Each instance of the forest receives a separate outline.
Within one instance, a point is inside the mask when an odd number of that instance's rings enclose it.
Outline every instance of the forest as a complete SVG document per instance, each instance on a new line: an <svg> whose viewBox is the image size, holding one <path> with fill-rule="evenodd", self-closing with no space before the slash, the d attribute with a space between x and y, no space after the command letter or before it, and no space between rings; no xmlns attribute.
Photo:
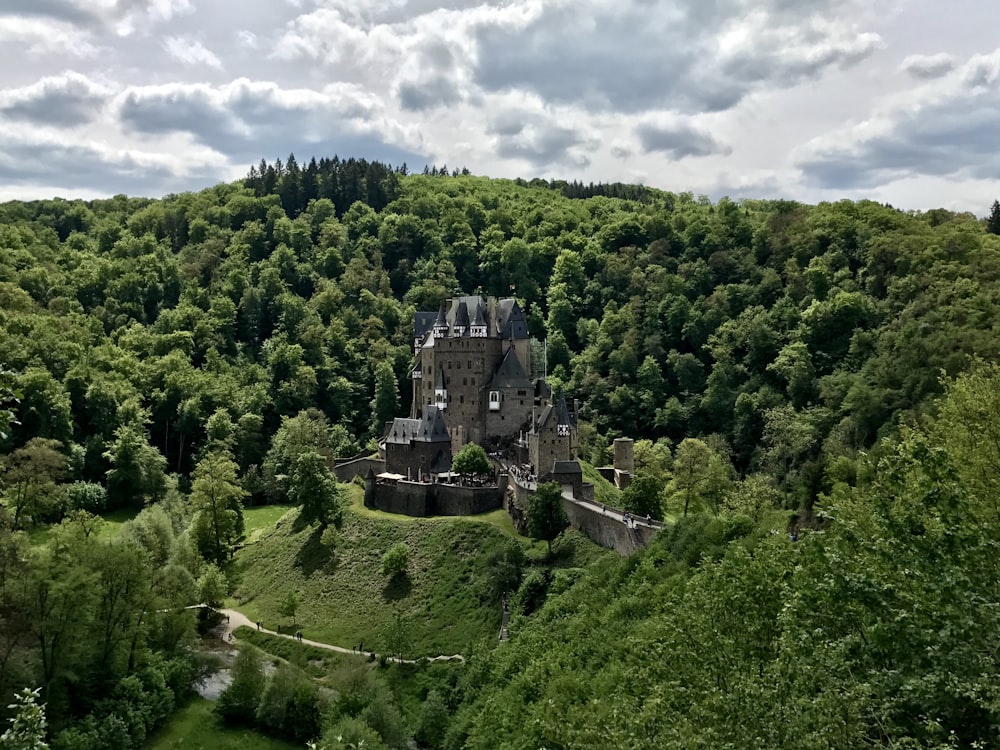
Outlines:
<svg viewBox="0 0 1000 750"><path fill-rule="evenodd" d="M203 666L191 655L197 617L183 606L226 597L226 568L244 537L243 509L277 502L303 506L304 521L335 526L343 519L343 493L330 474L331 459L373 451L385 421L409 410L413 315L460 291L519 298L551 384L577 399L581 457L593 466L610 463L609 445L619 435L636 438L636 484L625 505L671 521L649 550L559 576L534 577L535 603L514 615L510 642L476 651L460 680L436 695L451 719L426 747L860 747L994 747L998 726L997 475L999 462L1000 244L993 222L941 209L913 213L872 202L717 201L639 186L491 179L441 167L418 173L360 159L312 159L304 167L292 157L255 166L238 182L158 199L52 200L0 204L0 705L25 687L41 689L52 747L138 747L188 695ZM130 518L112 540L109 520L117 512Z"/></svg>

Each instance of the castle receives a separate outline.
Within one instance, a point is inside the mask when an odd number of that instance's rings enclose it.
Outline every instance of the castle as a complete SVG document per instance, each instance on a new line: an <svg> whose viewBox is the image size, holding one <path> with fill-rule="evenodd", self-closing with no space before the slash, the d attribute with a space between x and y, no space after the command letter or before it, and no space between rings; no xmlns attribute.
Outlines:
<svg viewBox="0 0 1000 750"><path fill-rule="evenodd" d="M385 464L380 476L384 481L430 483L450 477L451 457L470 441L487 448L501 467L512 462L544 477L557 463L576 459L576 425L561 395L553 404L551 390L542 378L532 383L527 319L516 300L477 296L458 296L442 302L438 311L414 313L414 364L411 371L412 401L409 417L398 417L387 425L380 448Z"/></svg>
<svg viewBox="0 0 1000 750"><path fill-rule="evenodd" d="M341 482L363 473L365 477L365 504L385 511L415 516L476 514L504 507L522 529L526 502L539 483L554 481L564 489L564 504L573 525L601 544L625 552L634 548L639 533L614 520L606 507L595 503L593 485L585 481L578 459L577 423L562 394L554 395L544 378L531 379L530 343L526 318L516 300L476 296L457 296L442 302L437 312L415 312L413 333L414 363L411 369L412 401L409 415L386 424L377 457L360 457L339 462L335 469ZM452 457L470 441L487 449L493 462L494 477L469 482L451 472ZM621 488L632 476L631 439L615 440L615 465L599 471Z"/></svg>

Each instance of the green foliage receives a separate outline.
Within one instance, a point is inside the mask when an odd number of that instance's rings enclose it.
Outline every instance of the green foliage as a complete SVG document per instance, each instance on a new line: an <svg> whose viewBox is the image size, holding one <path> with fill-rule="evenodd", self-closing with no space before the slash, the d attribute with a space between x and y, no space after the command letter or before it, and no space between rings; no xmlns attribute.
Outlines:
<svg viewBox="0 0 1000 750"><path fill-rule="evenodd" d="M480 446L474 443L467 443L452 457L452 471L459 474L468 475L483 475L491 473L492 467L485 450Z"/></svg>
<svg viewBox="0 0 1000 750"><path fill-rule="evenodd" d="M547 544L548 554L551 558L552 548L552 541L558 537L568 526L569 522L562 505L561 488L557 483L547 483L539 486L534 494L530 496L527 511L528 532L533 538L545 540Z"/></svg>
<svg viewBox="0 0 1000 750"><path fill-rule="evenodd" d="M214 565L208 564L198 581L198 594L199 602L214 606L220 606L228 594L228 585L225 576L219 568Z"/></svg>
<svg viewBox="0 0 1000 750"><path fill-rule="evenodd" d="M286 594L279 609L280 614L290 619L294 625L296 621L295 618L301 602L298 592L290 589Z"/></svg>
<svg viewBox="0 0 1000 750"><path fill-rule="evenodd" d="M149 738L147 746L151 750L180 750L184 748L199 750L245 750L250 747L256 750L288 750L301 749L301 745L285 740L269 737L247 727L231 727L220 722L214 715L213 709L218 704L199 698L195 698L177 710L162 730Z"/></svg>
<svg viewBox="0 0 1000 750"><path fill-rule="evenodd" d="M3 501L11 513L14 528L19 529L45 521L58 521L64 512L60 502L62 498L57 484L66 473L67 459L60 450L61 444L55 440L33 437L25 446L14 451L2 459Z"/></svg>
<svg viewBox="0 0 1000 750"><path fill-rule="evenodd" d="M375 393L372 403L372 423L371 434L375 436L382 436L386 423L391 421L398 414L399 401L397 380L390 361L382 361L375 367Z"/></svg>
<svg viewBox="0 0 1000 750"><path fill-rule="evenodd" d="M315 750L389 750L387 745L382 741L381 736L362 719L349 716L344 716L325 731L322 742L315 745Z"/></svg>
<svg viewBox="0 0 1000 750"><path fill-rule="evenodd" d="M96 514L103 512L107 505L107 491L102 485L95 483L78 481L66 486L63 491L63 498L67 510L81 510Z"/></svg>
<svg viewBox="0 0 1000 750"><path fill-rule="evenodd" d="M245 492L237 482L237 466L228 452L224 450L208 453L198 464L195 470L190 500L194 517L192 529L200 552L207 559L221 566L230 559L237 543L244 536L244 525L242 503Z"/></svg>
<svg viewBox="0 0 1000 750"><path fill-rule="evenodd" d="M383 554L381 561L381 571L382 575L391 578L398 576L405 575L409 559L409 547L404 543L396 543Z"/></svg>
<svg viewBox="0 0 1000 750"><path fill-rule="evenodd" d="M0 448L4 477L3 558L15 566L0 582L0 689L44 684L49 716L68 746L140 743L152 714L131 683L118 684L156 654L182 651L189 617L159 611L189 601L202 571L191 539L212 562L225 563L238 538L240 502L233 491L218 526L206 511L210 475L251 492L253 502L284 500L291 494L298 457L313 450L329 465L334 456L354 455L383 419L408 411L409 387L397 392L412 353L412 309L431 309L455 288L506 295L512 282L530 307L530 328L548 331L550 372L581 402L580 452L599 466L610 462L610 440L635 436L637 470L668 483L666 506L689 517L664 535L673 545L651 552L649 566L705 565L688 606L674 594L668 632L648 654L651 666L604 654L617 671L596 682L557 686L546 712L482 735L473 720L457 717L448 732L483 744L535 732L522 746L593 745L588 720L609 727L600 745L634 746L669 725L671 735L654 737L663 747L975 743L988 682L973 683L980 654L954 647L952 693L896 644L925 639L884 613L903 610L925 633L960 632L976 644L977 633L964 626L993 605L965 599L958 581L981 564L990 569L978 542L926 487L942 489L988 532L990 424L963 388L990 404L981 384L958 380L923 444L907 432L893 471L895 497L921 497L932 523L906 505L879 507L871 482L903 424L922 423L944 386L977 358L1000 358L996 204L987 220L939 209L909 213L871 202L718 201L625 185L506 181L430 169L415 176L364 160L320 159L255 166L244 182L153 200L35 201L0 205ZM280 591L335 576L353 623L322 625L341 635L376 638L397 601L418 602L408 614L415 646L462 643L494 628L480 609L483 591L513 578L498 567L492 584L483 562L493 544L473 539L468 528L449 526L446 534L417 523L379 528L370 515L340 535L335 556L322 531L278 529L274 537L296 542L285 554L266 544L246 551L242 582L272 618ZM713 606L717 598L742 611L720 578L709 578L734 548L764 540L755 575L815 586L815 626L749 642L730 639L726 618L697 617L694 599ZM28 554L11 528L59 521L67 511L96 511L104 484L108 510L171 502L192 487L193 528L184 512L149 516L121 535L121 549L105 550L112 526L77 513ZM828 567L781 556L785 534L747 533L748 518L772 522L778 506L801 508L807 524L818 508L832 517L822 552L844 556ZM625 578L607 581L623 597L606 607L630 623L671 595L642 574L634 592ZM397 584L361 589L387 547L406 539L411 548L411 590ZM683 678L689 691L681 702L647 693L611 702L609 686L633 683L663 690ZM938 523L962 548L925 547L941 569L932 572L897 526L927 542ZM30 469L39 439L67 458L57 473ZM731 667L699 656L676 634L709 634L697 654L735 649ZM321 471L304 472L296 502L323 496ZM230 448L236 471L207 472L207 457ZM853 548L839 530L876 507ZM566 604L587 584L553 585L552 604ZM775 623L808 611L796 588ZM789 592L744 578L774 615L772 592ZM883 570L894 553L912 572L901 582ZM760 657L797 639L810 644L805 653ZM615 504L617 492L588 473L600 501ZM87 723L99 696L123 703ZM323 600L318 586L303 603L303 619ZM545 722L558 715L590 742ZM889 656L843 667L858 652ZM857 551L886 526L884 545ZM540 680L522 685L524 695L545 694ZM826 603L861 600L841 615Z"/></svg>
<svg viewBox="0 0 1000 750"><path fill-rule="evenodd" d="M448 707L441 693L437 689L433 689L428 692L425 700L421 706L415 737L423 746L431 748L441 748L448 730L450 716Z"/></svg>
<svg viewBox="0 0 1000 750"><path fill-rule="evenodd" d="M331 523L338 527L342 521L343 511L340 491L333 476L321 455L312 450L301 454L295 459L288 491L289 499L293 504L302 506L301 519L308 523L317 522L324 527Z"/></svg>
<svg viewBox="0 0 1000 750"><path fill-rule="evenodd" d="M235 663L232 668L232 682L220 695L215 707L216 713L228 724L252 725L256 719L256 712L264 690L265 680L262 661L258 651L252 647L241 647Z"/></svg>
<svg viewBox="0 0 1000 750"><path fill-rule="evenodd" d="M0 747L4 750L48 750L48 745L45 741L46 735L46 718L43 706L38 704L40 689L24 688L21 692L16 694L14 704L7 707L15 713L10 719L10 725L0 737Z"/></svg>
<svg viewBox="0 0 1000 750"><path fill-rule="evenodd" d="M664 487L662 480L650 475L638 474L622 493L622 507L630 513L640 517L648 516L656 520L663 520L663 510L661 498Z"/></svg>

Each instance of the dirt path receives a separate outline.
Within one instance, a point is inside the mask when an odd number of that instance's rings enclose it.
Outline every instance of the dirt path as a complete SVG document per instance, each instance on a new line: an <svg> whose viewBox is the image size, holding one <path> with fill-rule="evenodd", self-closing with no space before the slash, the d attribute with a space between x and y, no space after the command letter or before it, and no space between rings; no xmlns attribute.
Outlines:
<svg viewBox="0 0 1000 750"><path fill-rule="evenodd" d="M355 649L346 648L305 638L298 639L295 635L280 633L262 627L258 629L257 624L235 609L220 609L218 610L226 619L224 623L224 629L221 637L227 642L232 642L234 631L240 627L248 627L270 635L295 641L318 648L346 654L357 655L378 659L379 655L375 652L367 651L359 652ZM464 663L464 657L458 653L454 655L443 655L427 658L429 662L452 661ZM415 664L422 660L412 659L400 659L396 657L387 657L388 661L405 664Z"/></svg>

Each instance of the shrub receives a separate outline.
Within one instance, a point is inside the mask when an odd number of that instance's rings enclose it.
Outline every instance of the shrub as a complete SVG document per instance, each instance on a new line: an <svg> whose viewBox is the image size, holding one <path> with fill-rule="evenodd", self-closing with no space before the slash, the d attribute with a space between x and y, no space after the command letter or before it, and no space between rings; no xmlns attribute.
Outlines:
<svg viewBox="0 0 1000 750"><path fill-rule="evenodd" d="M95 514L101 514L107 507L107 490L99 484L81 481L77 481L66 486L63 491L63 497L67 510L83 510Z"/></svg>
<svg viewBox="0 0 1000 750"><path fill-rule="evenodd" d="M400 542L390 547L382 557L381 570L382 574L391 578L404 574L408 564L409 549L405 543Z"/></svg>

